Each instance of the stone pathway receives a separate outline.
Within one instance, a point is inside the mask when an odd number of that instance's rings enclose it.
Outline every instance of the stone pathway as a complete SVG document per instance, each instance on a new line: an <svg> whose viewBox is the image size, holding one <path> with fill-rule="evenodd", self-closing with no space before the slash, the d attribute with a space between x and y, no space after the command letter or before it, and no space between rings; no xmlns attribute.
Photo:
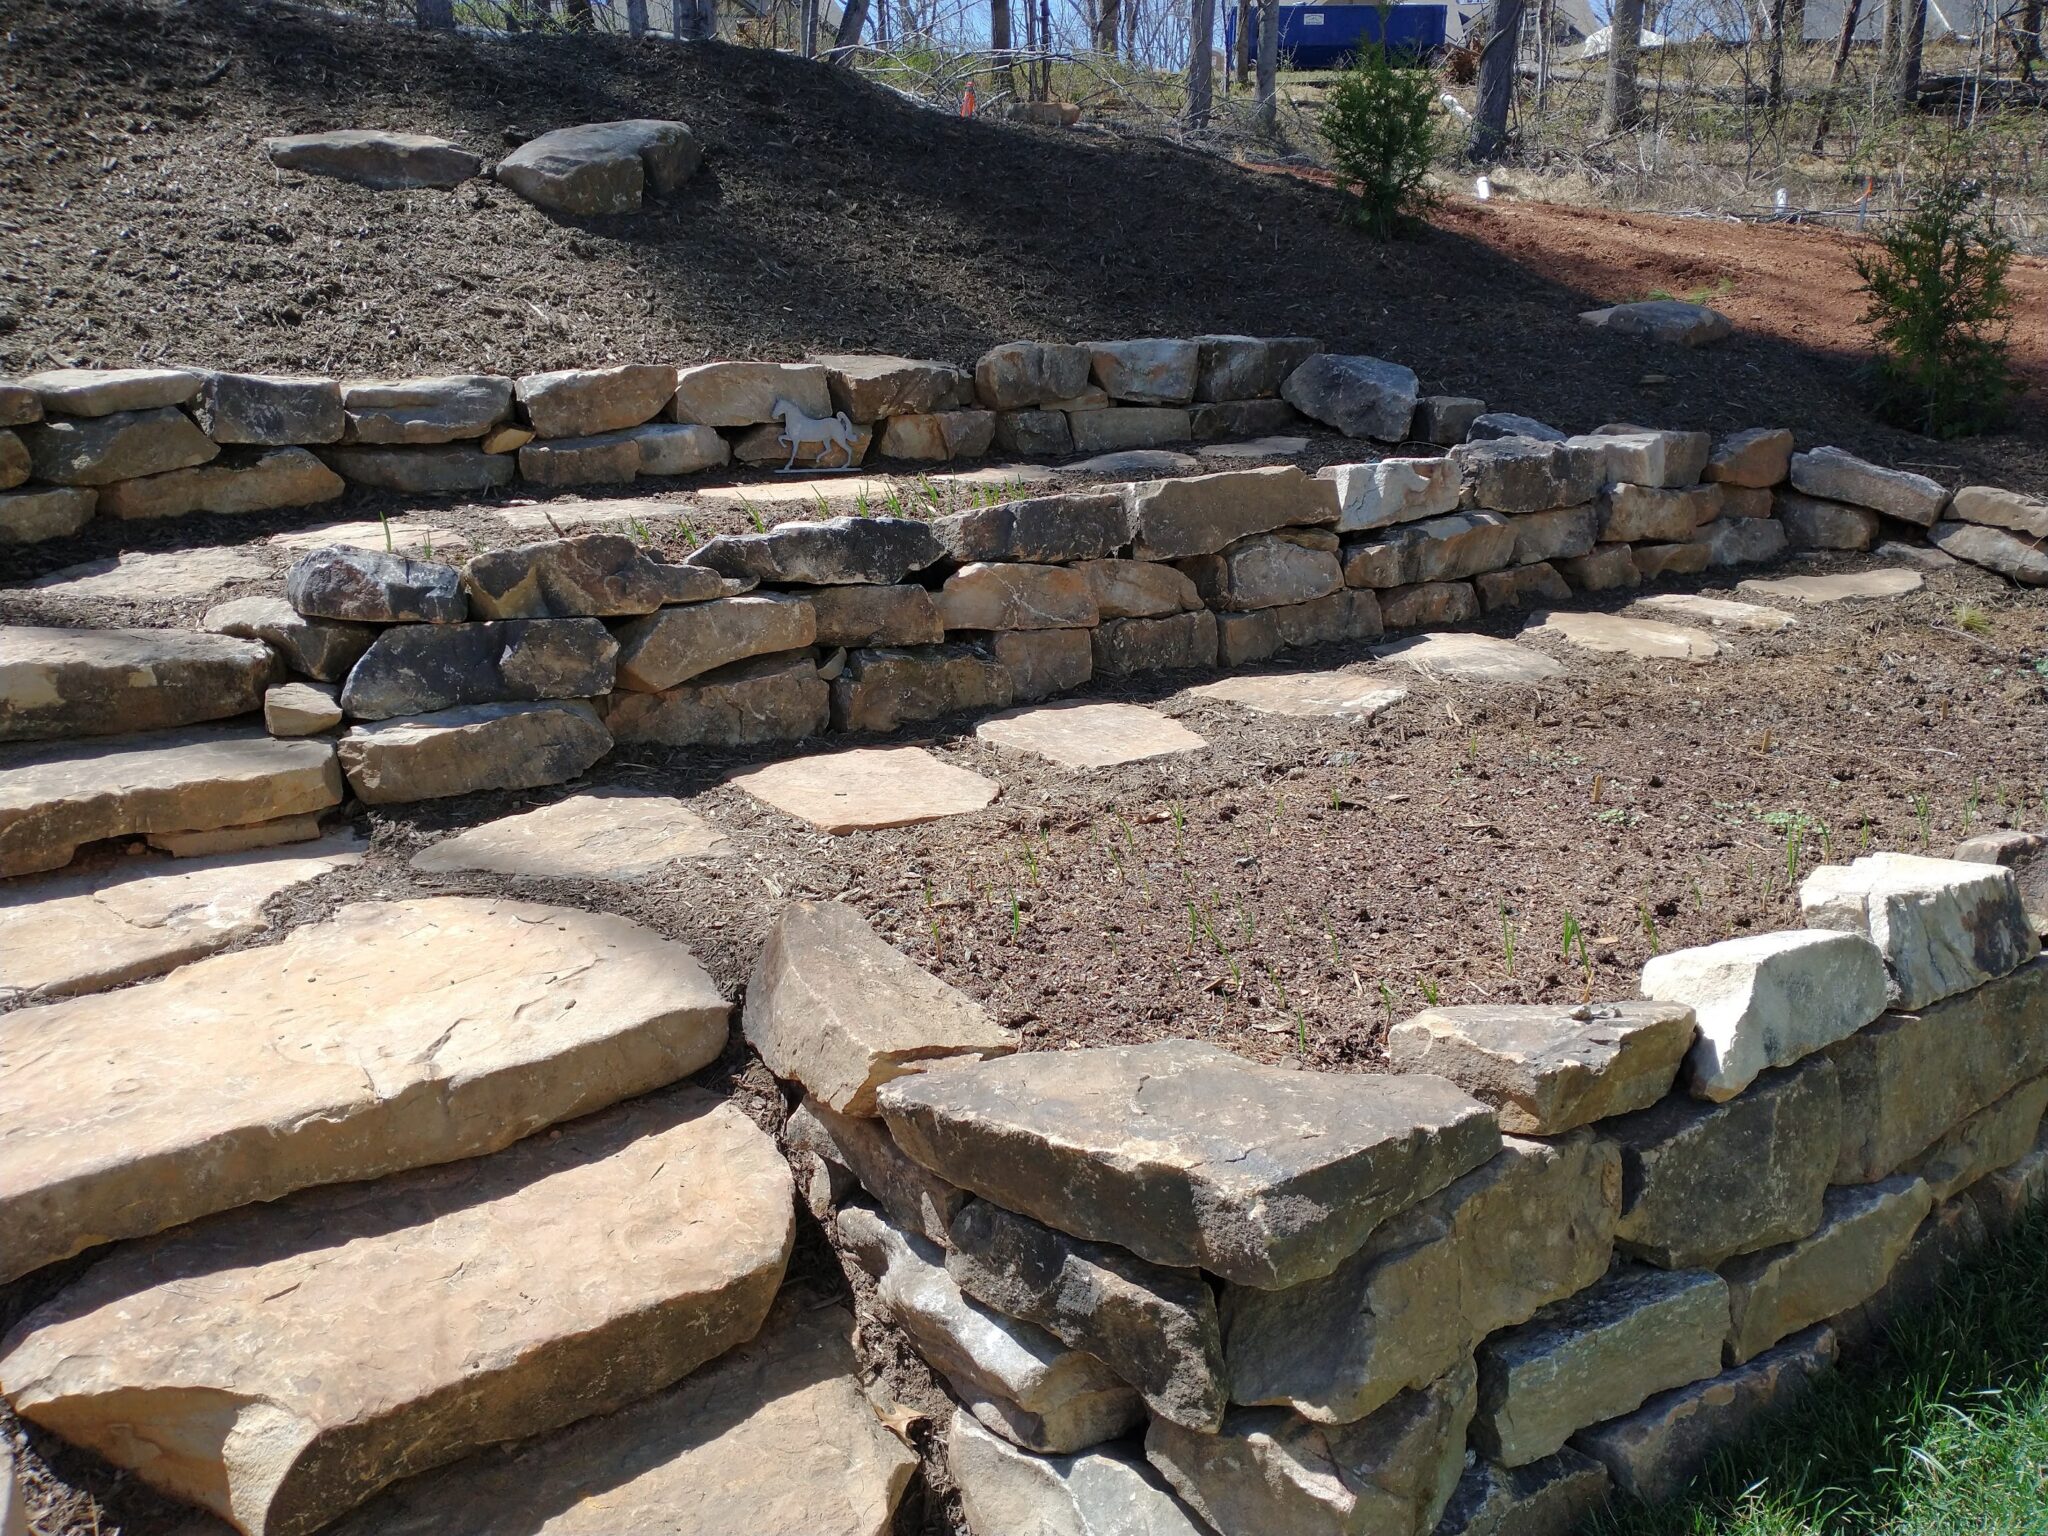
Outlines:
<svg viewBox="0 0 2048 1536"><path fill-rule="evenodd" d="M1375 650L1380 661L1401 663L1426 676L1465 682L1536 684L1563 676L1567 670L1556 660L1529 647L1491 637L1453 632L1420 635Z"/></svg>
<svg viewBox="0 0 2048 1536"><path fill-rule="evenodd" d="M899 747L857 749L769 763L731 775L729 782L766 804L833 835L906 826L982 809L1002 791L999 783L972 772L945 764L923 748Z"/></svg>
<svg viewBox="0 0 2048 1536"><path fill-rule="evenodd" d="M165 553L130 552L67 567L13 590L41 592L53 597L141 603L208 597L235 583L270 578L273 573L271 563L252 551L229 547L205 547Z"/></svg>
<svg viewBox="0 0 2048 1536"><path fill-rule="evenodd" d="M1901 596L1922 589L1925 578L1918 572L1892 567L1861 572L1746 579L1738 583L1738 592L1760 598L1814 605L1850 600Z"/></svg>
<svg viewBox="0 0 2048 1536"><path fill-rule="evenodd" d="M1672 624L1599 612L1541 612L1530 615L1522 634L1553 637L1582 649L1646 659L1710 660L1721 654L1724 647L1702 631Z"/></svg>
<svg viewBox="0 0 2048 1536"><path fill-rule="evenodd" d="M745 502L764 505L794 502L852 502L865 496L875 512L893 494L902 496L908 488L925 481L933 486L1034 484L1053 480L1058 472L1047 466L1027 464L989 466L971 471L926 474L913 471L892 475L853 475L761 481L749 484L692 488L692 496L715 502Z"/></svg>
<svg viewBox="0 0 2048 1536"><path fill-rule="evenodd" d="M667 530L667 520L685 518L693 509L687 502L623 499L613 500L551 502L541 505L504 506L495 510L509 528L541 538L552 537L556 529L587 528L629 529L635 522L652 529Z"/></svg>
<svg viewBox="0 0 2048 1536"><path fill-rule="evenodd" d="M1662 594L1638 599L1630 609L1657 618L1686 619L1710 625L1766 632L1782 630L1798 623L1793 615L1781 609L1696 594Z"/></svg>
<svg viewBox="0 0 2048 1536"><path fill-rule="evenodd" d="M1218 463L1229 463L1241 460L1296 456L1306 451L1310 439L1300 436L1268 436L1239 442L1207 444L1195 450L1202 460Z"/></svg>
<svg viewBox="0 0 2048 1536"><path fill-rule="evenodd" d="M494 820L447 838L413 855L412 868L425 873L477 871L535 878L569 877L621 883L639 881L677 860L723 856L732 850L723 834L675 798L628 789L600 788L573 795L552 805Z"/></svg>
<svg viewBox="0 0 2048 1536"><path fill-rule="evenodd" d="M351 832L343 832L284 851L266 850L202 861L128 860L88 875L58 875L0 886L0 999L35 998L92 992L167 972L269 926L262 910L269 897L361 860L365 844Z"/></svg>
<svg viewBox="0 0 2048 1536"><path fill-rule="evenodd" d="M331 546L339 546L404 553L431 550L437 554L469 551L470 541L454 531L426 524L369 520L332 523L273 535L268 543L293 554Z"/></svg>
<svg viewBox="0 0 2048 1536"><path fill-rule="evenodd" d="M1109 767L1166 755L1207 749L1206 739L1156 711L1132 704L1077 702L1048 704L989 717L976 727L976 736L1002 747L1027 752L1067 768L1079 770Z"/></svg>
<svg viewBox="0 0 2048 1536"><path fill-rule="evenodd" d="M1406 688L1387 685L1383 678L1364 670L1347 668L1331 671L1229 677L1187 690L1187 697L1228 703L1260 713L1294 717L1372 717L1408 696Z"/></svg>

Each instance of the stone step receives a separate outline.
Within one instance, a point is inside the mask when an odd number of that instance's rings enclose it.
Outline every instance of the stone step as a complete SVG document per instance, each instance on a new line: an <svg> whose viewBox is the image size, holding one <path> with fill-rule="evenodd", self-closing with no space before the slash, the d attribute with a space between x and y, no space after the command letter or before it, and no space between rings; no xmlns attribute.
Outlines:
<svg viewBox="0 0 2048 1536"><path fill-rule="evenodd" d="M367 1178L494 1151L536 1130L680 1079L714 1060L726 1044L727 1005L689 951L621 918L508 901L449 897L355 904L270 946L211 957L130 990L24 1008L0 1020L0 1125L0 1281L109 1240L138 1236L307 1186Z"/></svg>
<svg viewBox="0 0 2048 1536"><path fill-rule="evenodd" d="M88 743L41 744L0 750L0 877L60 868L85 843L118 836L206 831L316 812L340 803L343 785L332 744L317 739L276 740L259 728L199 726L177 731L114 737Z"/></svg>
<svg viewBox="0 0 2048 1536"><path fill-rule="evenodd" d="M494 1156L360 1186L310 1191L119 1250L23 1321L0 1356L0 1381L15 1412L256 1536L299 1536L333 1520L388 1483L510 1438L538 1434L635 1402L757 1334L781 1282L794 1234L791 1178L771 1139L737 1111L692 1088L605 1112Z"/></svg>
<svg viewBox="0 0 2048 1536"><path fill-rule="evenodd" d="M52 740L174 728L248 713L261 707L264 687L282 673L274 653L261 641L170 629L69 629L11 626L0 629L0 741Z"/></svg>

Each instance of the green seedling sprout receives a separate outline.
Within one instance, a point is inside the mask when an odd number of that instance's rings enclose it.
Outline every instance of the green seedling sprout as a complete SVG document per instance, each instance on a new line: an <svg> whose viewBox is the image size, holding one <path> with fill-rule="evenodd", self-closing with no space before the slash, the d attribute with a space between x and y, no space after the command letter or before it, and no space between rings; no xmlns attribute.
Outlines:
<svg viewBox="0 0 2048 1536"><path fill-rule="evenodd" d="M1435 980L1425 978L1419 982L1419 989L1424 1000L1427 1005L1433 1007L1437 1005L1440 997L1440 989L1438 984Z"/></svg>
<svg viewBox="0 0 2048 1536"><path fill-rule="evenodd" d="M1516 933L1504 901L1498 903L1498 912L1501 930L1505 973L1508 978L1513 979L1515 972Z"/></svg>
<svg viewBox="0 0 2048 1536"><path fill-rule="evenodd" d="M1656 955L1661 953L1661 940L1651 911L1647 902L1639 902L1638 907L1641 924L1652 954Z"/></svg>

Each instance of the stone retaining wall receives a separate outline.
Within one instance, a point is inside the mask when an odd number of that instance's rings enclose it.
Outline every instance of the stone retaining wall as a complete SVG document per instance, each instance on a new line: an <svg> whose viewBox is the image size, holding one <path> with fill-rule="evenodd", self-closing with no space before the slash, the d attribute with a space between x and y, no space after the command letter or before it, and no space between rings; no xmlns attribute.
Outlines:
<svg viewBox="0 0 2048 1536"><path fill-rule="evenodd" d="M1635 1003L1431 1009L1394 1028L1391 1076L1335 1076L1256 1066L1192 1041L1018 1055L972 1004L894 953L837 903L797 903L778 920L748 990L744 1030L773 1071L804 1094L787 1135L804 1197L835 1239L865 1314L902 1331L960 1404L949 1425L949 1468L977 1536L1041 1529L1259 1536L1306 1530L1393 1536L1564 1536L1613 1491L1654 1501L1680 1490L1716 1445L1750 1430L1931 1285L1943 1265L2048 1199L2048 968L2011 871L1995 865L1882 854L1815 871L1800 893L1812 929L1748 937L1653 959Z"/></svg>

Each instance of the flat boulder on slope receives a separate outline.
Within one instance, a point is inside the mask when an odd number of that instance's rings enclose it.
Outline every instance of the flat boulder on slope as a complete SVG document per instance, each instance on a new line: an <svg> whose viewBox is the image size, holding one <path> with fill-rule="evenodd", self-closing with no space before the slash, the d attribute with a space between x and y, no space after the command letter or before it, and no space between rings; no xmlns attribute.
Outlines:
<svg viewBox="0 0 2048 1536"><path fill-rule="evenodd" d="M1319 353L1308 358L1281 384L1281 397L1304 414L1351 437L1398 443L1408 436L1419 394L1417 375L1408 367L1368 356Z"/></svg>
<svg viewBox="0 0 2048 1536"><path fill-rule="evenodd" d="M840 1305L810 1311L796 1298L784 1298L756 1337L662 1393L551 1435L481 1454L393 1487L330 1529L326 1536L676 1536L684 1530L695 1536L889 1536L895 1511L917 1468L917 1456L882 1424L862 1390L851 1342L854 1318Z"/></svg>
<svg viewBox="0 0 2048 1536"><path fill-rule="evenodd" d="M352 791L367 804L385 804L465 794L488 789L525 789L566 782L579 776L612 749L613 738L590 703L582 700L477 704L366 723L352 728L333 749Z"/></svg>
<svg viewBox="0 0 2048 1536"><path fill-rule="evenodd" d="M162 629L67 629L9 626L0 629L0 741L96 736L173 728L246 713L260 708L265 686L274 679L278 665L267 644L218 634Z"/></svg>
<svg viewBox="0 0 2048 1536"><path fill-rule="evenodd" d="M460 573L452 566L402 555L344 545L332 545L310 551L295 562L287 576L286 595L294 610L308 617L372 623L460 623L468 613Z"/></svg>
<svg viewBox="0 0 2048 1536"><path fill-rule="evenodd" d="M787 522L761 533L719 535L688 555L685 564L706 566L725 576L804 585L893 584L939 560L946 552L930 526L914 519L839 517L813 522Z"/></svg>
<svg viewBox="0 0 2048 1536"><path fill-rule="evenodd" d="M2041 538L1969 522L1943 521L1928 529L1928 539L1943 553L1992 571L2024 586L2048 586L2048 551L2044 551Z"/></svg>
<svg viewBox="0 0 2048 1536"><path fill-rule="evenodd" d="M597 697L612 691L619 647L608 628L597 618L492 620L458 625L401 625L385 630L353 667L341 696L342 706L353 719L376 720L479 704Z"/></svg>
<svg viewBox="0 0 2048 1536"><path fill-rule="evenodd" d="M718 597L721 588L709 572L667 567L649 557L641 545L623 534L594 532L490 551L470 558L462 572L472 614L479 619L622 617L651 613L673 599L670 570L688 571L683 591L694 585L707 597ZM690 582L689 577L703 577L703 583Z"/></svg>
<svg viewBox="0 0 2048 1536"><path fill-rule="evenodd" d="M758 1332L781 1282L794 1234L790 1176L771 1139L735 1109L693 1089L611 1110L490 1157L350 1188L310 1191L120 1250L32 1314L0 1346L0 1379L17 1414L260 1536L300 1536L330 1522L385 1485L507 1439L545 1432L657 1392Z"/></svg>
<svg viewBox="0 0 2048 1536"><path fill-rule="evenodd" d="M452 187L477 175L483 166L481 157L445 139L427 135L369 130L348 129L278 137L264 140L265 154L279 168L343 180L378 190Z"/></svg>
<svg viewBox="0 0 2048 1536"><path fill-rule="evenodd" d="M732 847L719 831L674 797L604 786L579 793L551 804L471 827L419 851L411 860L413 869L430 874L477 871L537 879L576 878L633 884L678 860L722 856Z"/></svg>
<svg viewBox="0 0 2048 1536"><path fill-rule="evenodd" d="M527 200L551 213L579 217L632 212L640 208L645 190L666 196L697 171L702 159L702 148L686 124L666 120L627 120L563 127L528 141L498 163L495 178Z"/></svg>
<svg viewBox="0 0 2048 1536"><path fill-rule="evenodd" d="M1380 1221L1426 1197L1493 1155L1501 1145L1493 1113L1443 1079L1418 1076L1359 1079L1257 1066L1204 1043L1173 1039L1150 1044L1019 1055L992 1061L940 1063L881 1087L879 1105L904 1150L947 1180L1072 1235L1118 1244L1159 1265L1204 1268L1240 1284L1278 1288L1326 1274L1361 1244Z"/></svg>
<svg viewBox="0 0 2048 1536"><path fill-rule="evenodd" d="M621 918L516 902L450 897L355 904L270 946L204 959L138 988L20 1010L0 1020L0 1041L16 1042L0 1072L0 1254L3 1279L90 1247L313 1185L369 1178L495 1150L537 1129L672 1082L713 1061L725 1045L727 1005L689 951Z"/></svg>
<svg viewBox="0 0 2048 1536"><path fill-rule="evenodd" d="M1038 1533L1048 1536L1211 1536L1143 1460L1118 1446L1105 1446L1072 1456L1046 1457L1024 1452L985 1430L967 1411L956 1409L947 1430L947 1468L957 1488L969 1530L979 1536Z"/></svg>
<svg viewBox="0 0 2048 1536"><path fill-rule="evenodd" d="M1884 851L1858 858L1848 865L1822 865L1806 878L1799 890L1802 915L1812 926L1864 935L1879 949L1889 980L1890 1006L1913 1011L2006 974L2040 954L2040 944L2012 871L1996 863L1972 863Z"/></svg>

